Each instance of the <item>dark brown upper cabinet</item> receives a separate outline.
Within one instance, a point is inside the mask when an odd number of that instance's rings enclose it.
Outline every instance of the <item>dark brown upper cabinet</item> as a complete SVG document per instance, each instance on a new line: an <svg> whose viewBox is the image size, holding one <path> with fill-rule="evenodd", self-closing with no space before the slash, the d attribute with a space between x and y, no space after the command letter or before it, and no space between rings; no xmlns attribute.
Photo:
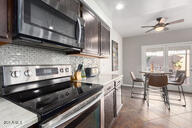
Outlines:
<svg viewBox="0 0 192 128"><path fill-rule="evenodd" d="M82 52L89 55L99 56L99 50L100 52L99 45L99 23L100 23L97 16L88 9L88 8L84 6L81 8L82 12L82 18L84 19L85 23L85 37L84 48Z"/></svg>
<svg viewBox="0 0 192 128"><path fill-rule="evenodd" d="M11 27L10 29L11 22L10 24L11 20L11 15L10 17L11 11L10 12L11 6L10 8L11 4L11 0L0 0L0 45L8 43L11 41L11 33L10 35L11 31L10 33Z"/></svg>
<svg viewBox="0 0 192 128"><path fill-rule="evenodd" d="M101 22L100 27L100 56L103 57L108 57L110 54L110 29L105 23Z"/></svg>

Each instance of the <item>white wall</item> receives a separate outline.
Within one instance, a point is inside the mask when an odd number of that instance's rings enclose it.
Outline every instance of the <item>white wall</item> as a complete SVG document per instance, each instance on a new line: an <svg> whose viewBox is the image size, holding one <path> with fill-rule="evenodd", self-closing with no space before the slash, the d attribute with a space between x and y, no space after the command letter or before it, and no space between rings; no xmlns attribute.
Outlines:
<svg viewBox="0 0 192 128"><path fill-rule="evenodd" d="M124 38L123 41L123 67L124 83L129 84L131 83L130 76L130 71L133 71L138 76L140 75L139 71L141 71L141 46L146 45L159 44L172 43L183 42L192 41L192 29L184 29L186 30L181 30L164 32L147 35L131 37Z"/></svg>

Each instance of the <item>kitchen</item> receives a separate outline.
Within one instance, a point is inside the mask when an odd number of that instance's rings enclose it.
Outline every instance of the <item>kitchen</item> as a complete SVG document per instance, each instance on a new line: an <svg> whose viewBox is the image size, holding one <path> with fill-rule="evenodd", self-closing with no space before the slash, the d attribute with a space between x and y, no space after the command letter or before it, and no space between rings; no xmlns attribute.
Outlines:
<svg viewBox="0 0 192 128"><path fill-rule="evenodd" d="M122 107L121 94L122 76L119 69L116 74L112 73L111 56L111 40L113 35L113 40L121 41L121 37L117 34L115 30L111 30L111 26L105 23L91 7L92 6L88 1L70 0L56 0L52 1L46 0L38 1L40 0L2 0L0 3L1 8L0 13L1 17L0 34L0 54L1 58L0 85L0 93L1 97L0 102L1 106L0 127L29 127L33 128L40 127L70 127L105 128L110 127L117 116ZM109 64L106 69L105 63ZM82 75L84 71L84 76Z"/></svg>
<svg viewBox="0 0 192 128"><path fill-rule="evenodd" d="M160 1L148 0L145 1L137 0L33 0L1 0L0 3L0 128L191 128L192 124L192 60L192 12L192 2L189 0L158 0Z"/></svg>

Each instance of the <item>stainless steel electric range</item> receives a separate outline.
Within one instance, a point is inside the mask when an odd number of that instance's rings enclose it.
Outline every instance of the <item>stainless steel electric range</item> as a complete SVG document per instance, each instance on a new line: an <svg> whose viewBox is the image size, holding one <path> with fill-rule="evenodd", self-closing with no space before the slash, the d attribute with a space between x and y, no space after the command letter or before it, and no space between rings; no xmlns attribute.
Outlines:
<svg viewBox="0 0 192 128"><path fill-rule="evenodd" d="M0 90L1 96L21 106L26 109L35 113L39 116L39 122L32 127L42 127L51 128L55 127L68 128L76 128L74 127L83 128L103 128L103 109L102 105L103 99L102 86L93 84L73 82L69 81L72 74L71 65L47 65L45 66L1 66L0 71Z"/></svg>

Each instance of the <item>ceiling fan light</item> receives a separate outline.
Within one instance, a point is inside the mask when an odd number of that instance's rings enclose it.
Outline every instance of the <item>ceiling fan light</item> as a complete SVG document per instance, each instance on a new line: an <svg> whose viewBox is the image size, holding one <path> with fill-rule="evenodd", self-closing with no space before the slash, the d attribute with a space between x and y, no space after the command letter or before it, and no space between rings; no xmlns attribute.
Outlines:
<svg viewBox="0 0 192 128"><path fill-rule="evenodd" d="M158 32L164 30L164 27L158 27L154 29L157 31Z"/></svg>

